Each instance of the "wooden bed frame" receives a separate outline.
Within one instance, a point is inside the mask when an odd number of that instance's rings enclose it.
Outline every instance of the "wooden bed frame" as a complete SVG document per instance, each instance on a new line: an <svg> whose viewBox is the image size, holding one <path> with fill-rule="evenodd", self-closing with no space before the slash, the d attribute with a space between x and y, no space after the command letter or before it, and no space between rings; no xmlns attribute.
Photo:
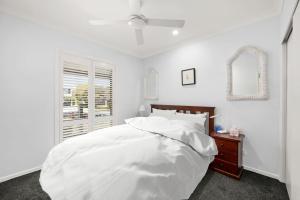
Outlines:
<svg viewBox="0 0 300 200"><path fill-rule="evenodd" d="M215 115L214 114L215 107L194 106L190 106L172 105L165 105L155 104L151 104L151 113L153 108L155 109L168 110L175 110L178 112L195 114L200 113L209 113L209 134L211 134L214 130L214 118L210 118L210 117Z"/></svg>

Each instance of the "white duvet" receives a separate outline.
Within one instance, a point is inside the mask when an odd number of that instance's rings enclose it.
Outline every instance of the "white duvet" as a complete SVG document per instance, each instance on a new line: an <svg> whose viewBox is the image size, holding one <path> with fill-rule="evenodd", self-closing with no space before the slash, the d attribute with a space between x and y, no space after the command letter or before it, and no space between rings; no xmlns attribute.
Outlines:
<svg viewBox="0 0 300 200"><path fill-rule="evenodd" d="M127 125L121 125L92 132L92 133L67 140L53 148L50 152L44 164L41 172L40 181L42 187L49 195L54 200L175 200L188 199L191 194L206 173L208 166L217 150L214 140L210 137L204 134L204 128L198 125L184 121L174 120L170 120L160 117L149 117L147 118L133 118L126 121Z"/></svg>

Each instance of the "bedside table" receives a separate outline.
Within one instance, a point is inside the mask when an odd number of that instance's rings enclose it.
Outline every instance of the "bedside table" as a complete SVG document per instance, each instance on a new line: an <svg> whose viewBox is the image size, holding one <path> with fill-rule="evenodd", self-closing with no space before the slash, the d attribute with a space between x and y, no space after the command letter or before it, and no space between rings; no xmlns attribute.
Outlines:
<svg viewBox="0 0 300 200"><path fill-rule="evenodd" d="M235 137L228 135L230 134L218 134L214 132L213 132L209 135L214 138L218 149L218 155L216 155L214 161L210 164L210 168L218 172L236 179L240 179L243 170L242 163L243 138L245 137L242 133L239 137Z"/></svg>

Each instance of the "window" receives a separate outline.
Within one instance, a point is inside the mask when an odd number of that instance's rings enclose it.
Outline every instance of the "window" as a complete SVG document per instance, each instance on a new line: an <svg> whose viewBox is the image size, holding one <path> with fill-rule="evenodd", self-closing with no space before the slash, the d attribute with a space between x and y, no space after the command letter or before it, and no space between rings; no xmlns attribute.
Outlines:
<svg viewBox="0 0 300 200"><path fill-rule="evenodd" d="M70 56L64 56L63 63L62 78L63 78L61 90L62 90L61 105L61 115L62 113L61 121L60 136L61 140L80 135L85 134L91 131L112 126L113 122L113 68L110 64L98 62L90 59L74 58Z"/></svg>

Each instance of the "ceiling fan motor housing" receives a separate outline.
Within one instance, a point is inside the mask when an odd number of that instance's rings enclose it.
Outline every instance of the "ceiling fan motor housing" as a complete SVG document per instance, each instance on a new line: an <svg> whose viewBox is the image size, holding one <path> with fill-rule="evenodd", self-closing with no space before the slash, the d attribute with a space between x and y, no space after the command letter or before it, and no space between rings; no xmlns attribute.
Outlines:
<svg viewBox="0 0 300 200"><path fill-rule="evenodd" d="M136 29L143 29L146 25L146 18L142 15L131 15L128 23L130 26Z"/></svg>

